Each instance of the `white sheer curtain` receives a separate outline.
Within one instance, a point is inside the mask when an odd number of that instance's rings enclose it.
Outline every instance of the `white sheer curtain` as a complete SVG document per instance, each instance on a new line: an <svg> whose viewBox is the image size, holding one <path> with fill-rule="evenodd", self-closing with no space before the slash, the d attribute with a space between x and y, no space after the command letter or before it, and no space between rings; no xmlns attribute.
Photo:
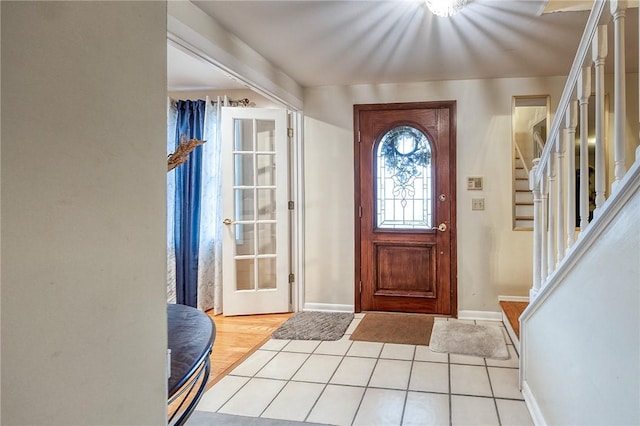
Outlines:
<svg viewBox="0 0 640 426"><path fill-rule="evenodd" d="M198 265L198 292L197 296L198 308L205 311L213 308L216 315L222 312L222 237L221 156L221 135L220 131L221 101L219 97L213 105L207 96L204 132L203 138L208 142L202 145L203 150L202 165L202 191Z"/></svg>
<svg viewBox="0 0 640 426"><path fill-rule="evenodd" d="M167 173L167 303L176 303L176 261L174 231L175 203L175 169ZM177 109L175 100L167 97L167 156L175 151L176 147Z"/></svg>

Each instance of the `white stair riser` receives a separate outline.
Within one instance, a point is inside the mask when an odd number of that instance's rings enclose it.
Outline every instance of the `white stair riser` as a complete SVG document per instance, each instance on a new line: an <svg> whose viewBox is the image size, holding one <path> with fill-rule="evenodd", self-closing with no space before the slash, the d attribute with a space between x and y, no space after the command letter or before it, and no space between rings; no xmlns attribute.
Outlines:
<svg viewBox="0 0 640 426"><path fill-rule="evenodd" d="M518 228L533 228L533 221L517 220L515 223L515 227Z"/></svg>
<svg viewBox="0 0 640 426"><path fill-rule="evenodd" d="M515 189L518 190L529 190L529 182L528 180L516 179L515 182Z"/></svg>
<svg viewBox="0 0 640 426"><path fill-rule="evenodd" d="M516 194L515 198L516 204L521 203L528 203L533 202L533 194L530 192L516 192Z"/></svg>
<svg viewBox="0 0 640 426"><path fill-rule="evenodd" d="M528 176L526 171L524 170L526 169L516 169L515 172L515 178L518 179L528 179Z"/></svg>
<svg viewBox="0 0 640 426"><path fill-rule="evenodd" d="M516 205L516 211L515 209L516 217L533 217L533 212L534 210L533 205Z"/></svg>

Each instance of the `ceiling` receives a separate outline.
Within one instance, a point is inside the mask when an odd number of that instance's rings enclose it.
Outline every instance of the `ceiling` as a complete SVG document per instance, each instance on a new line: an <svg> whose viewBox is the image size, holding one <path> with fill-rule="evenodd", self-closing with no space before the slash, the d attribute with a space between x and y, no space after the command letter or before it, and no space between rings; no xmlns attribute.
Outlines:
<svg viewBox="0 0 640 426"><path fill-rule="evenodd" d="M442 18L432 15L421 0L347 1L307 0L275 1L237 1L192 1L202 10L303 86L342 85L391 82L396 83L437 80L564 75L568 73L589 12L585 10L540 14L545 11L561 10L563 0L554 0L557 5L541 0L471 0L461 12L450 18ZM637 32L637 13L629 13L627 28ZM182 69L183 84L188 85L187 71ZM631 58L626 61L637 69L637 46L635 64ZM209 85L210 80L203 79L194 84ZM218 83L230 84L231 80L226 77ZM170 84L173 77L170 65Z"/></svg>

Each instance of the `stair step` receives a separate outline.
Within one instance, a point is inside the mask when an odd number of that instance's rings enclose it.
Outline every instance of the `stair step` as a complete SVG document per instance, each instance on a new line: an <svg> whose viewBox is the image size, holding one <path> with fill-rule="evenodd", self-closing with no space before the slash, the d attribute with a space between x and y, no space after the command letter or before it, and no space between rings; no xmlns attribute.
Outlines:
<svg viewBox="0 0 640 426"><path fill-rule="evenodd" d="M534 219L533 217L529 216L516 216L516 221L533 221Z"/></svg>
<svg viewBox="0 0 640 426"><path fill-rule="evenodd" d="M535 204L532 202L516 202L516 206L532 206Z"/></svg>
<svg viewBox="0 0 640 426"><path fill-rule="evenodd" d="M514 346L520 356L520 349L519 345L520 335L520 329L519 318L529 304L528 302L499 301L503 315L503 321L510 337L513 340Z"/></svg>

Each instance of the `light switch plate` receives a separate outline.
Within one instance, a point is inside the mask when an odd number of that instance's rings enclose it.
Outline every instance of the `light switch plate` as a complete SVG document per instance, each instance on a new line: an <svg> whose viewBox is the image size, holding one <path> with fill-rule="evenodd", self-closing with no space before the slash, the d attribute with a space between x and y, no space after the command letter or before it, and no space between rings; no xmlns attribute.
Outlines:
<svg viewBox="0 0 640 426"><path fill-rule="evenodd" d="M472 210L478 211L483 210L484 210L484 198L473 198L472 201Z"/></svg>

